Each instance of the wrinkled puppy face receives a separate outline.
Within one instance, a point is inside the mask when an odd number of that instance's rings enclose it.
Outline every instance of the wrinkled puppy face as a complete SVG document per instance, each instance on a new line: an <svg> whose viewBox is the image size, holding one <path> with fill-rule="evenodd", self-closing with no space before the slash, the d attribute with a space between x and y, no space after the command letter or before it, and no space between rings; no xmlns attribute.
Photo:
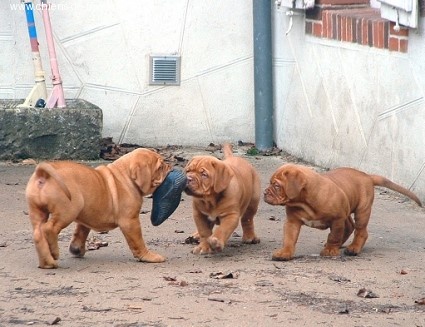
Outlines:
<svg viewBox="0 0 425 327"><path fill-rule="evenodd" d="M131 152L130 171L130 176L140 190L143 195L152 194L163 181L171 169L169 165L165 163L162 157L157 153L148 149L136 149Z"/></svg>
<svg viewBox="0 0 425 327"><path fill-rule="evenodd" d="M276 171L272 176L270 180L269 186L265 189L264 194L264 201L269 204L274 205L284 205L291 201L296 199L300 194L306 185L306 179L303 172L293 165L284 165L276 170Z"/></svg>
<svg viewBox="0 0 425 327"><path fill-rule="evenodd" d="M221 161L215 157L207 156L196 156L186 165L185 169L187 180L187 185L185 191L187 194L195 197L201 197L215 195L225 190L230 182L231 178L233 175L230 169Z"/></svg>

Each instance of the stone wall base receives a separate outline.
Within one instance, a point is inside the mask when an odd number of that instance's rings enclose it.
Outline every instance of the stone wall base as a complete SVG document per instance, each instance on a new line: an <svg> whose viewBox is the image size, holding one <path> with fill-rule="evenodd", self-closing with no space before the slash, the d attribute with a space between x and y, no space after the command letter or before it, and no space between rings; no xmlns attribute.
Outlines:
<svg viewBox="0 0 425 327"><path fill-rule="evenodd" d="M94 160L99 158L103 118L102 109L84 100L67 100L67 107L63 109L23 108L18 107L24 100L0 100L0 160L20 160L30 158L36 159L63 160Z"/></svg>

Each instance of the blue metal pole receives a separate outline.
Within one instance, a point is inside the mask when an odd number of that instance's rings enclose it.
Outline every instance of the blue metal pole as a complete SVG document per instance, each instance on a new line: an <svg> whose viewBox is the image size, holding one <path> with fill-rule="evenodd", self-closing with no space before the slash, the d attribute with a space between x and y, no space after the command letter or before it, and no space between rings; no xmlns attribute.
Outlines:
<svg viewBox="0 0 425 327"><path fill-rule="evenodd" d="M25 10L28 28L29 38L30 36L31 50L34 52L39 52L39 51L36 28L35 23L33 11L33 6L32 2L26 2L25 5Z"/></svg>
<svg viewBox="0 0 425 327"><path fill-rule="evenodd" d="M270 150L273 146L273 97L272 64L272 38L271 15L272 5L271 1L265 0L253 0L253 33L254 55L254 81L255 103L255 144L257 149L261 151Z"/></svg>

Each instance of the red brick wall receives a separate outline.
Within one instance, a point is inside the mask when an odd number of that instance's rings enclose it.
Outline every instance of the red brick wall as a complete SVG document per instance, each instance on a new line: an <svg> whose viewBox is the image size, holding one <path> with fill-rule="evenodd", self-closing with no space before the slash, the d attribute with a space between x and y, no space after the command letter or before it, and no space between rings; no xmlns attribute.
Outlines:
<svg viewBox="0 0 425 327"><path fill-rule="evenodd" d="M371 2L368 0L319 0L315 1L316 5L345 5L364 4L368 4Z"/></svg>
<svg viewBox="0 0 425 327"><path fill-rule="evenodd" d="M317 6L312 10L308 10L306 16L306 24L305 29L306 33L316 37L325 38L346 42L356 43L361 45L383 49L387 49L391 51L407 52L408 40L408 29L401 27L399 31L394 31L394 23L380 17L380 10L366 6L360 7L356 6L354 7L347 6L341 9L341 6L335 7L325 7ZM336 1L334 0L319 0L322 1Z"/></svg>

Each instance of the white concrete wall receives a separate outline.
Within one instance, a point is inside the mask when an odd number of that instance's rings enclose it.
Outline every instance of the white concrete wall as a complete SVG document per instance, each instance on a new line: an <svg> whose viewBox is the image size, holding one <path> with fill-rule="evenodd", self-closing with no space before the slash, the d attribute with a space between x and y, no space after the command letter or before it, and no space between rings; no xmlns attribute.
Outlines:
<svg viewBox="0 0 425 327"><path fill-rule="evenodd" d="M166 144L197 145L241 140L250 141L254 139L252 29L252 6L250 1L238 0L124 0L48 0L53 6L50 12L60 67L66 98L82 98L101 107L104 113L104 136L112 136L116 142L144 144L153 146ZM0 4L0 98L25 98L33 85L34 76L24 10L12 7L20 4L20 0L3 0ZM148 61L150 54L180 54L182 58L181 86L148 86ZM36 15L37 30L42 56L42 63L48 77L50 69L42 19L39 11ZM34 0L35 5L40 4L40 0Z"/></svg>
<svg viewBox="0 0 425 327"><path fill-rule="evenodd" d="M290 33L286 36L289 20L282 10L274 11L274 34L275 110L275 135L277 146L304 159L326 167L351 166L372 173L381 174L413 190L425 200L425 63L423 59L425 52L425 44L423 36L424 25L418 33L411 31L409 35L409 50L407 54L392 52L352 44L306 36L304 32L304 16L297 16L293 18L294 25Z"/></svg>

